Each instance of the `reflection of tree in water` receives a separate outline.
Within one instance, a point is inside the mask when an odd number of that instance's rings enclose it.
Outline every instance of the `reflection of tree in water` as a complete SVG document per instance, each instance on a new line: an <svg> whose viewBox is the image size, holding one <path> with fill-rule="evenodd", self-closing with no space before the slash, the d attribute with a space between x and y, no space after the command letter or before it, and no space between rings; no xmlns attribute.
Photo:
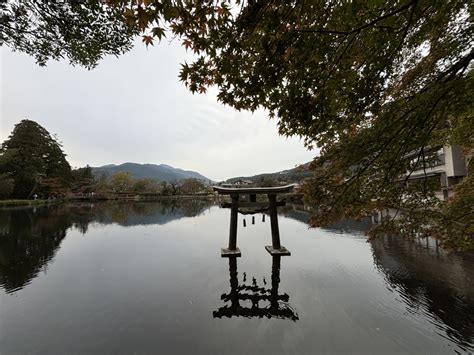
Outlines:
<svg viewBox="0 0 474 355"><path fill-rule="evenodd" d="M364 220L358 221L351 219L345 219L324 227L323 229L343 233L364 232L370 229L371 225L370 222L370 218L365 218ZM315 214L314 208L305 205L297 204L286 204L288 205L279 208L278 213L284 216L304 223L309 225L309 220Z"/></svg>
<svg viewBox="0 0 474 355"><path fill-rule="evenodd" d="M326 230L333 232L340 233L363 234L371 228L371 222L370 218L365 218L361 220L348 219L344 219L334 223L320 228ZM307 224L309 227L309 219L313 216L315 212L314 208L305 205L299 204L286 204L288 205L279 208L278 213L286 217Z"/></svg>
<svg viewBox="0 0 474 355"><path fill-rule="evenodd" d="M399 291L403 299L412 310L422 309L435 318L440 320L444 325L442 331L467 351L474 350L473 344L474 340L474 254L448 254L438 247L435 241L431 239L424 239L413 242L397 236L388 236L370 241L375 265L384 274L387 284ZM359 222L351 220L345 220L324 228L338 232L346 231L355 232L364 232L370 227L369 220ZM305 223L312 214L302 206L294 205L289 205L280 209L281 214Z"/></svg>
<svg viewBox="0 0 474 355"><path fill-rule="evenodd" d="M199 215L211 205L208 201L166 201L164 202L122 203L85 203L47 206L32 208L16 208L0 209L0 285L8 292L13 292L22 288L31 281L54 256L69 228L75 228L85 235L91 222L96 222L104 224L117 223L124 226L130 226L142 224L164 224L180 218Z"/></svg>
<svg viewBox="0 0 474 355"><path fill-rule="evenodd" d="M7 292L11 292L21 288L37 275L44 264L51 260L65 235L67 230L71 225L71 220L68 215L64 214L61 208L51 207L44 207L35 209L24 209L4 210L0 211L0 285L4 287Z"/></svg>
<svg viewBox="0 0 474 355"><path fill-rule="evenodd" d="M447 336L454 339L467 349L473 350L472 344L474 340L474 254L447 254L438 248L435 241L425 239L413 242L394 236L386 236L388 237L375 239L371 243L375 266L385 275L387 283L398 289L407 304L413 309L424 309L447 325L445 329Z"/></svg>
<svg viewBox="0 0 474 355"><path fill-rule="evenodd" d="M293 322L299 319L298 315L289 304L289 298L288 294L279 294L281 256L273 256L271 283L271 288L259 287L255 278L252 278L252 283L246 284L247 280L246 274L244 273L242 284L239 284L237 268L237 257L229 256L230 292L221 295L221 299L226 303L230 302L230 305L224 306L213 312L213 318L231 317L235 316L239 317L265 317L270 318L291 319ZM249 301L252 305L248 307L241 305L241 301ZM265 302L267 305L262 307L259 302ZM265 279L263 284L267 285Z"/></svg>

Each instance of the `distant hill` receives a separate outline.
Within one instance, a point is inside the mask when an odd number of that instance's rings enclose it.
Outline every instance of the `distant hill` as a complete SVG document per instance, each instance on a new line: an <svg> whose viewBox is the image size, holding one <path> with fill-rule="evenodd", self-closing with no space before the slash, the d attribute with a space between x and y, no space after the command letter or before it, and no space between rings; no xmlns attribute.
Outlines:
<svg viewBox="0 0 474 355"><path fill-rule="evenodd" d="M305 163L295 168L272 173L264 173L252 176L246 176L234 177L227 180L226 179L226 183L233 183L238 180L250 180L254 182L258 182L261 178L270 178L277 181L290 183L294 183L299 182L308 177L312 176L312 173L307 170L309 163Z"/></svg>
<svg viewBox="0 0 474 355"><path fill-rule="evenodd" d="M165 164L156 165L154 164L141 164L128 162L120 165L111 164L98 167L92 167L92 171L95 176L99 176L105 173L108 177L118 172L128 172L135 178L148 178L167 182L178 181L190 178L195 178L205 183L212 182L210 179L202 175L197 172L179 169L180 168L175 168Z"/></svg>

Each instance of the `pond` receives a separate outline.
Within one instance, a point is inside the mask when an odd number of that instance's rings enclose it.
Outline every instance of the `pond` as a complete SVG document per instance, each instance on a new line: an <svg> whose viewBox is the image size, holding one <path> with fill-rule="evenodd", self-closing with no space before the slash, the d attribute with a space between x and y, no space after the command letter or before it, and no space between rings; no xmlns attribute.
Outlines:
<svg viewBox="0 0 474 355"><path fill-rule="evenodd" d="M474 258L472 254L447 254L431 240L408 241L394 236L367 242L363 231L368 225L348 221L325 229L309 229L306 222L310 214L294 205L280 210L279 221L282 244L291 251L291 256L273 257L263 248L271 243L270 220L257 213L253 224L251 216L239 217L238 242L242 254L240 258L220 258L220 248L227 246L230 211L204 201L109 203L84 203L32 208L0 209L0 353L113 353L234 354L395 353L464 353L474 351Z"/></svg>

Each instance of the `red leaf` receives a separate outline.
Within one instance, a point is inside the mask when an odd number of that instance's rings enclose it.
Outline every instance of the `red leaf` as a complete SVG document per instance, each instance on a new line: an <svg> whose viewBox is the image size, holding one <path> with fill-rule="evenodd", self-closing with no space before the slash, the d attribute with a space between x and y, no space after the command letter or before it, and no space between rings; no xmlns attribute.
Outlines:
<svg viewBox="0 0 474 355"><path fill-rule="evenodd" d="M183 41L183 45L185 46L186 50L191 47L192 47L192 42L190 40L186 39L184 40Z"/></svg>
<svg viewBox="0 0 474 355"><path fill-rule="evenodd" d="M141 36L143 37L142 42L146 44L147 48L149 44L153 45L153 40L152 36L145 35Z"/></svg>

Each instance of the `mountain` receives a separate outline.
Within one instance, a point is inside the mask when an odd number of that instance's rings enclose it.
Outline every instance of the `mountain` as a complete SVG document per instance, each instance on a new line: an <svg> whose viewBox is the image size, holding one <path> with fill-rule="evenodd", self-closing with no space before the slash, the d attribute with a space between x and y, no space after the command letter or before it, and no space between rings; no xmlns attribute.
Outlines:
<svg viewBox="0 0 474 355"><path fill-rule="evenodd" d="M305 163L294 168L277 172L271 173L264 173L256 175L250 176L246 176L234 177L227 180L226 179L226 183L233 183L238 180L249 180L255 182L257 182L262 179L270 178L277 181L281 182L292 183L300 182L306 178L312 176L311 172L307 170L309 163Z"/></svg>
<svg viewBox="0 0 474 355"><path fill-rule="evenodd" d="M179 169L180 168L175 168L165 164L156 165L154 164L141 164L128 162L120 165L111 164L98 167L92 167L92 171L95 176L99 176L105 173L108 177L118 172L128 172L135 178L147 178L170 182L174 181L178 181L190 178L195 178L205 183L212 182L210 179L202 175L197 172Z"/></svg>

